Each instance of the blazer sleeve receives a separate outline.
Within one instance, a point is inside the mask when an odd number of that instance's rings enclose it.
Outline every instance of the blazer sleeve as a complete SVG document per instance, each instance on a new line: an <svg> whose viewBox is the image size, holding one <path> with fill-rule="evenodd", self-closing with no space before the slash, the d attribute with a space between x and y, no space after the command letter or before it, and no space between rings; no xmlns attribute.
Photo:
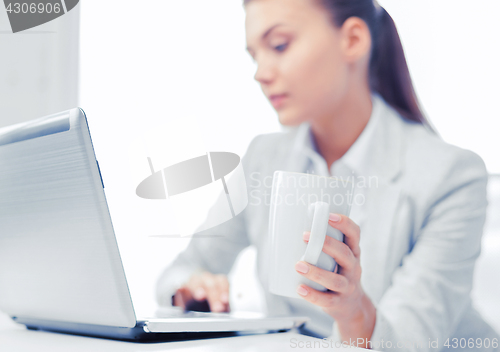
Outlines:
<svg viewBox="0 0 500 352"><path fill-rule="evenodd" d="M482 233L486 215L487 201L487 184L488 174L481 158L473 152L460 149L443 178L437 183L427 204L423 220L412 249L404 258L402 264L393 275L391 285L385 293L377 306L376 324L371 339L374 348L382 351L396 348L398 344L409 343L403 347L408 351L420 351L437 350L429 346L429 341L438 341L440 349L448 337L454 332L465 311L469 308L475 262L480 253Z"/></svg>
<svg viewBox="0 0 500 352"><path fill-rule="evenodd" d="M232 267L237 256L241 250L250 245L246 225L246 216L247 210L245 209L232 219L212 228L202 231L200 237L194 236L185 250L179 254L173 262L163 271L158 280L156 286L156 297L159 305L164 306L172 305L172 296L180 286L186 282L194 272L208 271L215 274L228 274ZM258 143L259 137L255 137L251 142L241 162L247 183L254 163L254 151ZM207 219L213 216L217 209L211 208L208 213ZM227 197L222 191L219 197Z"/></svg>

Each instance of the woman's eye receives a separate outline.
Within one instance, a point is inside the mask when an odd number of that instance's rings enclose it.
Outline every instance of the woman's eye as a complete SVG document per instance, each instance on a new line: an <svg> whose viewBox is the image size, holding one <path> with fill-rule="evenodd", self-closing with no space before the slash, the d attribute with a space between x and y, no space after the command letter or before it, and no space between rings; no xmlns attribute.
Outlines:
<svg viewBox="0 0 500 352"><path fill-rule="evenodd" d="M282 52L287 48L288 44L289 43L285 43L274 47L274 49L278 51L278 52Z"/></svg>

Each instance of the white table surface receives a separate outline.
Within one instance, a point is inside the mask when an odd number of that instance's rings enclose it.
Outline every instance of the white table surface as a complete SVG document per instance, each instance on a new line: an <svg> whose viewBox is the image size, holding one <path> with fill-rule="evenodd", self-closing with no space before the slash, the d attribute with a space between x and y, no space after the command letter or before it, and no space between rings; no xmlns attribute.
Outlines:
<svg viewBox="0 0 500 352"><path fill-rule="evenodd" d="M215 351L219 352L230 351L247 352L256 351L260 352L269 351L278 352L282 351L313 350L345 350L345 348L336 348L331 342L291 332L282 333L264 334L182 341L155 343L144 343L126 342L39 331L29 331L22 325L17 324L4 314L0 312L0 351L19 352L110 352L127 352L170 351L201 351L205 352ZM349 351L366 351L358 348L350 348Z"/></svg>

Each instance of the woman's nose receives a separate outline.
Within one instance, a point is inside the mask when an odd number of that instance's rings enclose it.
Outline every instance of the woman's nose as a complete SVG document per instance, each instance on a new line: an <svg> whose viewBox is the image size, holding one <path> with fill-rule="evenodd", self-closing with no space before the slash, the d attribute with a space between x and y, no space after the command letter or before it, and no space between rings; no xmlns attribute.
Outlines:
<svg viewBox="0 0 500 352"><path fill-rule="evenodd" d="M257 70L253 78L261 84L267 84L271 82L275 77L275 73L273 68L269 65L262 63L263 64L258 64Z"/></svg>

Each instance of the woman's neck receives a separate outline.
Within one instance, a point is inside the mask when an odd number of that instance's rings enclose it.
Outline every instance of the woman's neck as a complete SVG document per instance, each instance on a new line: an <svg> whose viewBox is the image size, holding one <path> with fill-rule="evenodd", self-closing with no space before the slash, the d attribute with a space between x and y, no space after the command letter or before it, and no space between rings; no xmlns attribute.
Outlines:
<svg viewBox="0 0 500 352"><path fill-rule="evenodd" d="M361 94L359 93L347 95L338 106L334 112L310 121L311 129L318 152L323 156L327 163L328 170L334 162L342 157L357 139L365 127L369 120L372 112L371 92L369 90Z"/></svg>

